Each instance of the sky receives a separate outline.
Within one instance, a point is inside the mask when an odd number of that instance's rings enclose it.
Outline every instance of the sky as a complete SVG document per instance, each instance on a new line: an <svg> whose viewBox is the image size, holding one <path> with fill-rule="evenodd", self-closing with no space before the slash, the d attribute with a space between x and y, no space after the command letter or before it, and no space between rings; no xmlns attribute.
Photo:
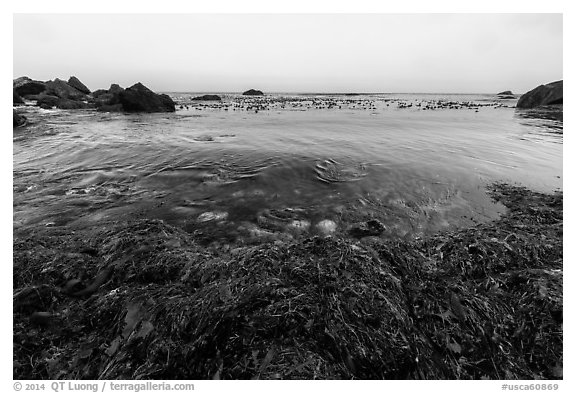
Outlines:
<svg viewBox="0 0 576 393"><path fill-rule="evenodd" d="M26 76L37 80L65 79L74 74L91 89L108 88L112 82L127 87L139 81L156 91L234 92L254 88L269 92L392 92L495 93L505 90L522 93L538 85L563 78L562 61L562 14L14 14L13 57L13 77Z"/></svg>

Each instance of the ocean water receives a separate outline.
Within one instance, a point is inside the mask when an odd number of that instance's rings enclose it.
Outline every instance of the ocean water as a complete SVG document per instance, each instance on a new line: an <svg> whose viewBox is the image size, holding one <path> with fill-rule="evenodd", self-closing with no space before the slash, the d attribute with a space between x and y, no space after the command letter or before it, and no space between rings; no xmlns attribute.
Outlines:
<svg viewBox="0 0 576 393"><path fill-rule="evenodd" d="M500 100L490 95L320 95L274 94L263 97L247 97L224 93L222 102L191 101L192 93L169 93L178 104L176 113L144 114L101 113L94 110L45 110L30 106L25 109L30 125L13 130L13 219L15 228L58 227L89 231L120 221L143 218L161 219L197 235L199 240L214 245L284 240L313 235L347 236L351 224L377 218L387 228L381 236L412 238L497 219L506 209L489 198L486 186L502 181L546 192L562 189L563 124L561 116L514 109L515 100Z"/></svg>

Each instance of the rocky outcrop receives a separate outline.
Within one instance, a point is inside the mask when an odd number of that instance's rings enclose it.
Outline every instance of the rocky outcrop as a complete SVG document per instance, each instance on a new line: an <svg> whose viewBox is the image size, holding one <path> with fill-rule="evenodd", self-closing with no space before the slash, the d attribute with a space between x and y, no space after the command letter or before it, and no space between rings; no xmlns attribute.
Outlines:
<svg viewBox="0 0 576 393"><path fill-rule="evenodd" d="M497 94L498 96L503 95L513 95L513 93L509 90L505 91L504 91Z"/></svg>
<svg viewBox="0 0 576 393"><path fill-rule="evenodd" d="M197 101L221 101L221 97L217 95L201 95L203 96L199 96L192 98L192 100Z"/></svg>
<svg viewBox="0 0 576 393"><path fill-rule="evenodd" d="M17 113L14 109L13 112L13 128L15 127L19 127L25 125L27 121L26 117Z"/></svg>
<svg viewBox="0 0 576 393"><path fill-rule="evenodd" d="M251 89L244 92L243 91L243 95L252 96L263 96L264 94L262 91L253 89Z"/></svg>
<svg viewBox="0 0 576 393"><path fill-rule="evenodd" d="M77 77L73 76L71 76L68 81L67 83L74 88L79 91L85 94L90 94L91 92Z"/></svg>
<svg viewBox="0 0 576 393"><path fill-rule="evenodd" d="M169 96L165 94L157 94L152 91L139 82L123 91L118 94L119 103L121 104L124 111L129 112L146 112L150 113L155 112L175 112L175 104Z"/></svg>
<svg viewBox="0 0 576 393"><path fill-rule="evenodd" d="M13 89L19 96L24 97L28 95L33 95L38 94L46 90L46 86L44 82L33 80L28 77L24 76L16 79L13 82Z"/></svg>
<svg viewBox="0 0 576 393"><path fill-rule="evenodd" d="M66 82L57 78L52 81L46 82L46 94L53 95L62 98L73 100L83 100L87 99L86 94L80 91Z"/></svg>
<svg viewBox="0 0 576 393"><path fill-rule="evenodd" d="M541 85L521 96L516 106L517 108L526 109L534 108L542 106L563 104L563 80L553 82L545 85Z"/></svg>

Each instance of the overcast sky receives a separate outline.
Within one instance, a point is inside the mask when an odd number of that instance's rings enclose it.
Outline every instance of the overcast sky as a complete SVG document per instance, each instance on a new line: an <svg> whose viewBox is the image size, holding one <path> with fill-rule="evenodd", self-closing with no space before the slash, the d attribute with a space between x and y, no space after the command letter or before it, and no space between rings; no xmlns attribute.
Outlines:
<svg viewBox="0 0 576 393"><path fill-rule="evenodd" d="M144 15L108 14L14 14L13 77L25 75L37 80L65 79L74 74L91 89L106 88L113 82L126 87L140 81L155 91L234 92L254 88L270 92L417 92L494 93L506 90L522 93L540 84L562 79L562 14L222 14L148 14Z"/></svg>

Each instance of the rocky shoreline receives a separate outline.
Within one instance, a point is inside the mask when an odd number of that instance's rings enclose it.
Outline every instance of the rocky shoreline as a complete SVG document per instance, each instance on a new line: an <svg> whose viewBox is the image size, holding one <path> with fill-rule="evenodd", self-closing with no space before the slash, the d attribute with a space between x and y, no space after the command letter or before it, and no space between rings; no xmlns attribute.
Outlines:
<svg viewBox="0 0 576 393"><path fill-rule="evenodd" d="M91 233L75 233L60 226L14 230L14 337L14 379L420 379L562 379L563 339L562 273L563 193L543 194L499 183L490 192L510 210L500 220L409 242L371 236L358 241L352 238L316 237L285 243L254 245L220 252L199 245L193 235L159 221L141 220L92 229ZM358 231L378 230L378 225L369 223Z"/></svg>
<svg viewBox="0 0 576 393"><path fill-rule="evenodd" d="M71 76L67 82L57 78L53 80L45 82L33 80L27 77L21 77L13 80L13 105L20 105L24 103L23 98L29 100L36 101L36 105L44 109L51 109L55 107L61 109L82 109L95 108L100 111L109 112L175 112L175 104L168 95L155 93L141 83L137 83L125 89L116 84L112 84L109 89L102 89L92 92L75 76Z"/></svg>

